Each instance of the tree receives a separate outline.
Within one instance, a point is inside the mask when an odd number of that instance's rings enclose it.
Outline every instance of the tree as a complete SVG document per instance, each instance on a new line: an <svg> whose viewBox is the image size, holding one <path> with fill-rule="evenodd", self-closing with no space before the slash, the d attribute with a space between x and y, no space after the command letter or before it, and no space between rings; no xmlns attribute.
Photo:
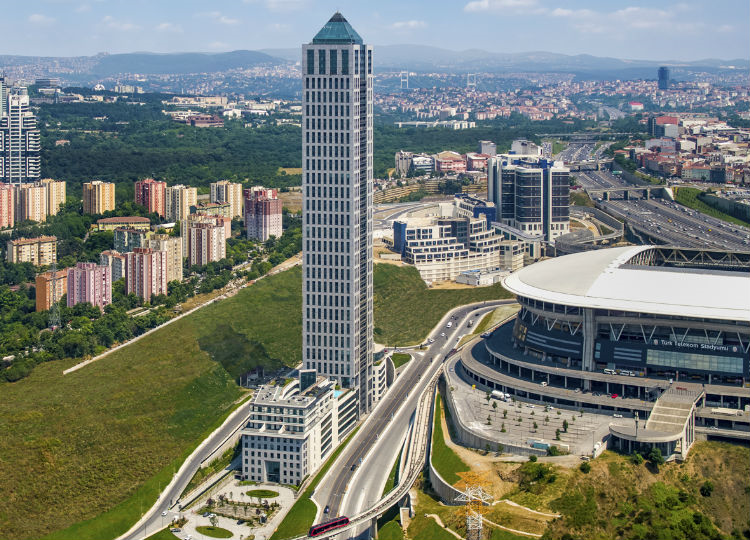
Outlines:
<svg viewBox="0 0 750 540"><path fill-rule="evenodd" d="M491 417L492 416L488 415L487 420L487 425L491 425Z"/></svg>
<svg viewBox="0 0 750 540"><path fill-rule="evenodd" d="M491 392L487 391L486 394L485 398L488 403L488 405L491 399Z"/></svg>
<svg viewBox="0 0 750 540"><path fill-rule="evenodd" d="M556 429L555 434L555 440L561 440L560 435L560 429Z"/></svg>
<svg viewBox="0 0 750 540"><path fill-rule="evenodd" d="M500 432L504 433L506 432L505 423L502 423Z"/></svg>
<svg viewBox="0 0 750 540"><path fill-rule="evenodd" d="M495 409L495 414L498 406L496 401L494 402L493 401L492 407L494 411Z"/></svg>
<svg viewBox="0 0 750 540"><path fill-rule="evenodd" d="M714 485L713 484L710 480L706 480L701 486L699 491L703 497L710 497L714 489Z"/></svg>
<svg viewBox="0 0 750 540"><path fill-rule="evenodd" d="M589 462L583 462L579 467L582 473L587 474L591 471L591 466Z"/></svg>
<svg viewBox="0 0 750 540"><path fill-rule="evenodd" d="M568 431L569 425L567 421L568 420L563 420L562 426L563 428L563 430L566 434Z"/></svg>
<svg viewBox="0 0 750 540"><path fill-rule="evenodd" d="M535 431L538 429L538 425L536 421L533 422L533 427Z"/></svg>
<svg viewBox="0 0 750 540"><path fill-rule="evenodd" d="M506 410L508 409L504 409L503 412L503 417L504 419L507 418L508 411Z"/></svg>
<svg viewBox="0 0 750 540"><path fill-rule="evenodd" d="M660 449L657 446L651 449L648 455L648 459L657 469L660 465L664 464L665 460Z"/></svg>

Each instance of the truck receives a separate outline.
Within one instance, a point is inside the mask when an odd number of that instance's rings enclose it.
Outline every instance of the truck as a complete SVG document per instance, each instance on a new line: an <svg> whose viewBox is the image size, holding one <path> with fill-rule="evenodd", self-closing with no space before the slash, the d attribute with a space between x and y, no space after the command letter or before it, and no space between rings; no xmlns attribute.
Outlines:
<svg viewBox="0 0 750 540"><path fill-rule="evenodd" d="M506 394L497 390L493 390L491 393L491 397L497 399L504 401L506 401Z"/></svg>

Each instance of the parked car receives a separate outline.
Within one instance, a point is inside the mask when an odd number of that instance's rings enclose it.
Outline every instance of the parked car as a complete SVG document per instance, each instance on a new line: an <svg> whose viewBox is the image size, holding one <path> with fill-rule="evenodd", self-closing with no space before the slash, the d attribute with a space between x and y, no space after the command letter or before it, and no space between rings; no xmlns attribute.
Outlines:
<svg viewBox="0 0 750 540"><path fill-rule="evenodd" d="M618 398L620 396L616 393L612 393L614 394L611 394L611 398L614 399Z"/></svg>

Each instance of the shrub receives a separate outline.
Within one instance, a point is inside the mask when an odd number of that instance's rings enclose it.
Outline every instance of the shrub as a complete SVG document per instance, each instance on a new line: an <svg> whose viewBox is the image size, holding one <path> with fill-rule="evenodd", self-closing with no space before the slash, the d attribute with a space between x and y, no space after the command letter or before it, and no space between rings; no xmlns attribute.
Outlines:
<svg viewBox="0 0 750 540"><path fill-rule="evenodd" d="M701 486L699 492L700 490L700 494L704 497L710 497L714 489L714 485L713 484L710 480L706 480Z"/></svg>
<svg viewBox="0 0 750 540"><path fill-rule="evenodd" d="M634 465L641 465L644 461L644 459L642 455L636 452L637 453L632 454L629 459Z"/></svg>
<svg viewBox="0 0 750 540"><path fill-rule="evenodd" d="M587 474L591 471L591 466L589 462L583 462L579 467L582 473Z"/></svg>
<svg viewBox="0 0 750 540"><path fill-rule="evenodd" d="M531 463L537 462L538 459L537 456L532 454L532 455L529 456L529 462L533 462Z"/></svg>

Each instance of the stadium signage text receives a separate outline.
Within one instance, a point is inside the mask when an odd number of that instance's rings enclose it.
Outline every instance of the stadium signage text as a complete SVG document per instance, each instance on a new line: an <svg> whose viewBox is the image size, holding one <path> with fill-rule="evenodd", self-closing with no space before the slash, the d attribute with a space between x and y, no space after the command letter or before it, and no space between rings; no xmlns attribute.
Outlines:
<svg viewBox="0 0 750 540"><path fill-rule="evenodd" d="M654 345L665 347L672 347L707 351L728 352L736 352L737 347L733 347L734 350L732 351L728 345L686 342L680 343L671 340L659 339L654 339Z"/></svg>

